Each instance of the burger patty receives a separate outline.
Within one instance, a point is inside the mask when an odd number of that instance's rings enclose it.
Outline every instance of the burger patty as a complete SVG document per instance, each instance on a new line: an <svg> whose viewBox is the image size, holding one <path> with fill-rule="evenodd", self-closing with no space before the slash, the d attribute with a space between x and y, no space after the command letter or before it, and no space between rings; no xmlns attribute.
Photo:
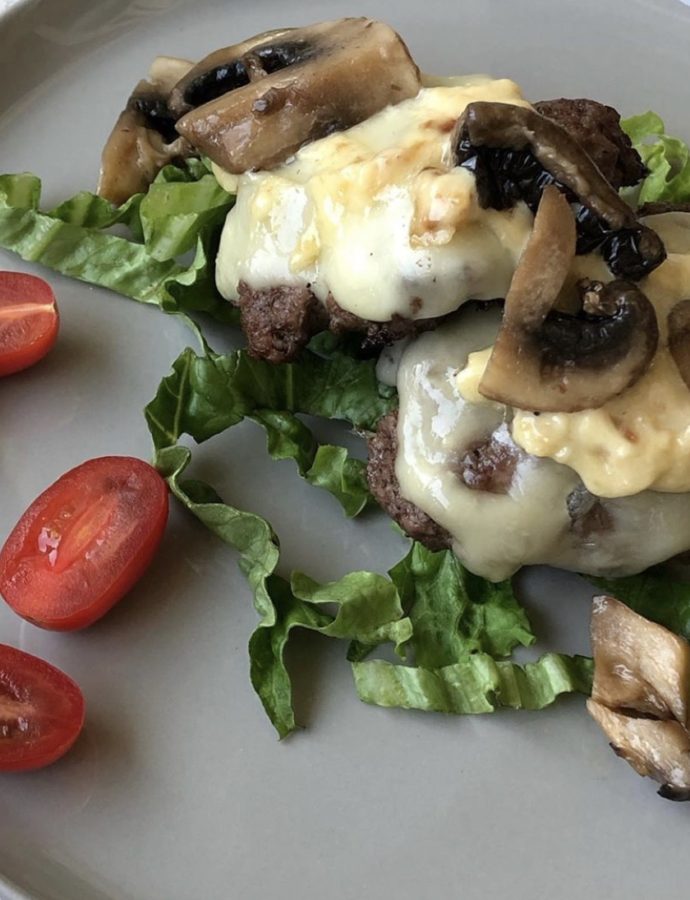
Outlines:
<svg viewBox="0 0 690 900"><path fill-rule="evenodd" d="M373 355L386 345L436 327L441 318L412 320L396 315L388 322L371 322L343 309L329 296L324 306L308 288L284 285L263 289L254 289L241 281L239 288L240 325L246 337L250 354L273 363L291 362L315 334L327 329L337 334L348 333L361 334L362 355Z"/></svg>
<svg viewBox="0 0 690 900"><path fill-rule="evenodd" d="M402 497L395 470L398 447L397 425L399 416L397 409L381 419L376 432L368 441L369 453L367 475L370 490L377 502L392 519L397 522L409 537L420 542L433 551L450 548L452 541L451 535L417 506ZM505 494L509 491L519 459L525 454L518 448L490 436L487 440L469 447L459 460L456 475L468 488L493 494ZM568 508L572 530L583 539L595 537L615 527L611 515L601 500L580 486L568 497Z"/></svg>
<svg viewBox="0 0 690 900"><path fill-rule="evenodd" d="M247 339L249 353L253 356L274 363L288 362L295 358L312 336L328 327L329 317L324 307L308 288L293 286L278 286L265 289L253 289L241 281L239 288L240 325Z"/></svg>
<svg viewBox="0 0 690 900"><path fill-rule="evenodd" d="M536 110L559 125L584 148L608 181L616 189L637 184L648 172L628 136L620 126L620 115L614 108L590 99L560 99L540 101L534 104Z"/></svg>
<svg viewBox="0 0 690 900"><path fill-rule="evenodd" d="M362 354L373 354L387 344L434 328L441 319L407 319L397 315L387 322L375 322L361 318L341 308L331 295L323 305L308 287L278 285L263 289L255 289L243 282L239 286L239 302L241 323L251 355L275 363L289 362L295 358L314 334L327 329L336 333L353 332L362 335ZM636 184L646 173L646 169L627 136L620 127L620 117L615 109L591 99L561 99L536 102L535 108L542 114L555 121L583 146L614 187Z"/></svg>

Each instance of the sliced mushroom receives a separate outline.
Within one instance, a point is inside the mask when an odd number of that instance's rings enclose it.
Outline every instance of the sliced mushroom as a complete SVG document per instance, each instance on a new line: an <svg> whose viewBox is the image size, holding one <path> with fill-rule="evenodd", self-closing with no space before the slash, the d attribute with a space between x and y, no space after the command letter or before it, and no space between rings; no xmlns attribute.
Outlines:
<svg viewBox="0 0 690 900"><path fill-rule="evenodd" d="M690 644L665 628L644 618L611 596L594 597L591 624L591 634L594 662L592 697L588 704L589 711L608 736L615 751L629 762L640 775L652 777L663 784L661 794L672 799L690 799Z"/></svg>
<svg viewBox="0 0 690 900"><path fill-rule="evenodd" d="M690 691L690 644L660 625L653 623L636 613L626 605L610 596L601 596L594 599L591 623L591 636L595 666L592 699L611 708L632 710L662 719L674 718L684 726L689 725Z"/></svg>
<svg viewBox="0 0 690 900"><path fill-rule="evenodd" d="M152 64L148 80L140 81L129 98L126 108L120 115L107 141L102 154L100 178L97 189L98 194L116 204L121 204L134 194L145 190L161 168L172 162L176 162L193 154L193 150L185 139L179 136L175 128L175 116L171 113L167 101L172 87L194 65L190 61L168 57L159 57Z"/></svg>
<svg viewBox="0 0 690 900"><path fill-rule="evenodd" d="M587 709L606 734L615 753L624 759L642 776L650 777L661 784L659 794L665 798L678 801L690 801L690 733L675 720L661 720L633 716L611 709L591 698L587 703Z"/></svg>
<svg viewBox="0 0 690 900"><path fill-rule="evenodd" d="M672 308L668 316L668 342L669 350L684 382L690 389L690 298L681 301Z"/></svg>
<svg viewBox="0 0 690 900"><path fill-rule="evenodd" d="M250 53L235 59L225 58L223 65L232 73L230 81L245 68L248 82L188 112L177 123L178 131L204 154L228 171L237 173L253 169L269 168L283 161L307 142L358 123L390 104L394 104L417 94L421 86L419 71L402 39L387 24L364 18L349 18L293 30L279 38L252 47ZM191 102L190 86L199 83L192 81L183 92L182 102Z"/></svg>
<svg viewBox="0 0 690 900"><path fill-rule="evenodd" d="M502 325L478 390L483 396L520 409L569 412L598 407L636 382L648 368L658 343L658 328L654 310L646 296L632 283L618 280L605 285L598 282L582 281L579 285L581 308L574 314L553 309L566 280L575 249L575 223L569 203L554 185L544 188L534 224L534 229L516 269L506 298Z"/></svg>
<svg viewBox="0 0 690 900"><path fill-rule="evenodd" d="M556 185L574 205L578 232L577 253L586 253L598 247L613 274L634 280L642 278L662 263L666 255L663 242L653 230L639 223L635 214L606 180L583 148L558 124L533 110L509 104L480 101L469 104L456 126L453 138L456 163L475 172L480 204L503 210L523 199L534 211L538 206L543 189L550 184Z"/></svg>
<svg viewBox="0 0 690 900"><path fill-rule="evenodd" d="M293 42L286 37L296 29L289 28L263 32L240 43L214 51L195 65L181 78L171 91L169 105L178 118L195 108L216 99L226 93L246 85L267 73L259 67L260 59L276 49L284 55Z"/></svg>

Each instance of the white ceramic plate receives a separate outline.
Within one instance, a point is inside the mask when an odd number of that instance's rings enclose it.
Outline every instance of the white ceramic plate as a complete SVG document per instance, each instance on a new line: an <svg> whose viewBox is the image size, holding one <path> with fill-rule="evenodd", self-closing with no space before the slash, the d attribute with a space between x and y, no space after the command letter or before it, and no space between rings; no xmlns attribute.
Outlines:
<svg viewBox="0 0 690 900"><path fill-rule="evenodd" d="M58 635L38 631L0 607L0 638L59 664L84 687L89 725L73 753L50 770L20 777L0 776L0 896L57 900L262 900L266 898L451 898L681 898L687 895L688 808L658 800L653 788L614 757L578 699L566 699L548 712L459 719L369 708L357 702L340 646L299 638L290 654L296 677L299 716L308 729L279 745L249 684L246 642L256 618L233 555L189 519L175 512L160 556L141 584L111 615L84 634ZM159 52L194 57L263 29L349 14L379 15L400 29L424 69L441 73L483 71L515 77L531 98L592 95L629 113L655 107L674 131L690 138L686 99L690 82L690 11L677 0L587 0L557 4L550 0L430 0L389 4L381 0L284 4L277 0L248 3L91 0L0 2L0 171L32 170L44 176L47 203L94 184L101 144L131 87ZM0 534L3 538L30 500L59 474L88 457L116 452L149 456L149 441L141 411L187 338L175 320L102 291L51 276L63 312L60 345L41 366L0 383ZM235 503L266 514L283 539L283 563L327 580L359 567L384 569L402 555L403 544L381 521L346 523L332 501L298 481L291 464L266 463L262 435L248 425L208 444L197 455L197 469ZM588 590L576 578L545 570L521 578L527 604L544 644L568 651L587 651ZM0 254L1 267L32 268ZM229 346L231 337L216 332L215 347Z"/></svg>

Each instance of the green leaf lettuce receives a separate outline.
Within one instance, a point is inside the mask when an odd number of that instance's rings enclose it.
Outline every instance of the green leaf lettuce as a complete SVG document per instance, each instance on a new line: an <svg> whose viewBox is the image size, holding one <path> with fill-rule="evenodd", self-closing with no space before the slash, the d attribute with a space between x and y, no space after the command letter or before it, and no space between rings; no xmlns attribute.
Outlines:
<svg viewBox="0 0 690 900"><path fill-rule="evenodd" d="M327 490L340 502L347 515L356 516L370 503L363 461L351 458L344 448L318 444L311 431L296 414L317 415L345 420L360 428L373 428L380 417L394 406L395 394L377 383L374 364L338 354L326 359L307 350L296 362L279 365L253 359L244 349L223 355L198 355L188 348L174 361L172 373L161 382L156 396L146 408L145 413L156 450L175 444L184 433L201 443L248 418L265 428L269 453L275 459L293 458L301 475L310 483Z"/></svg>
<svg viewBox="0 0 690 900"><path fill-rule="evenodd" d="M186 168L167 167L161 171L147 193L133 197L118 208L92 193L82 192L49 211L40 211L40 180L27 173L0 175L0 247L68 276L109 289L140 302L155 305L168 312L205 311L224 321L236 321L237 311L220 296L215 286L214 271L215 252L222 223L234 200L199 161L190 161ZM131 237L109 231L114 225L128 229ZM192 263L186 262L181 258L189 250L195 251Z"/></svg>
<svg viewBox="0 0 690 900"><path fill-rule="evenodd" d="M680 203L690 201L690 150L685 142L666 134L664 122L656 113L650 111L625 119L621 123L623 129L628 135L649 171L640 188L638 201L640 205L646 202L663 201Z"/></svg>

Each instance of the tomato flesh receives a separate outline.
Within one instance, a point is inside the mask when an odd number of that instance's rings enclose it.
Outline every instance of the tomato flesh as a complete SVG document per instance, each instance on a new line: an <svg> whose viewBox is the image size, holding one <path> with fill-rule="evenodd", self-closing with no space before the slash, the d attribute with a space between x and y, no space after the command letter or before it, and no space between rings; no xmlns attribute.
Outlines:
<svg viewBox="0 0 690 900"><path fill-rule="evenodd" d="M59 317L54 294L49 284L42 279L32 275L5 271L0 271L0 376L9 375L27 368L42 359L56 343L59 326Z"/></svg>
<svg viewBox="0 0 690 900"><path fill-rule="evenodd" d="M74 744L84 725L85 707L82 693L74 681L52 665L20 650L0 644L0 771L25 771L49 765L64 755Z"/></svg>
<svg viewBox="0 0 690 900"><path fill-rule="evenodd" d="M0 552L0 592L15 612L40 627L55 630L74 630L88 626L101 617L137 582L150 563L161 541L167 521L169 504L167 484L155 469L141 460L129 457L102 457L88 461L66 473L36 499L19 520Z"/></svg>

